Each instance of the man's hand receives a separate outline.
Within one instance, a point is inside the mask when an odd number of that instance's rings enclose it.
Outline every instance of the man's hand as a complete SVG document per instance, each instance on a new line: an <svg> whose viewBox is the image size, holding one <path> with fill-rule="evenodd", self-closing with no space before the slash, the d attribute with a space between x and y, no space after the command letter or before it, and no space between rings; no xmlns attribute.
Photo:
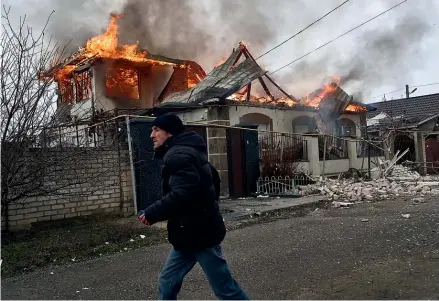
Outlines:
<svg viewBox="0 0 439 301"><path fill-rule="evenodd" d="M147 221L147 220L144 214L144 210L141 210L140 213L141 213L139 217L140 221L144 224L148 226L151 224Z"/></svg>

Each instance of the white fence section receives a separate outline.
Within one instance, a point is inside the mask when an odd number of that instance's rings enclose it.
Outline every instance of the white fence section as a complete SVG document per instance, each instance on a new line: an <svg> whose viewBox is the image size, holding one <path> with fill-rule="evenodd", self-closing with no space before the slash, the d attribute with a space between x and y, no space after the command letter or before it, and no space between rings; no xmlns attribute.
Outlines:
<svg viewBox="0 0 439 301"><path fill-rule="evenodd" d="M298 192L295 186L295 180L287 176L285 177L274 177L274 176L270 178L266 177L264 178L260 177L257 182L257 194L268 194L270 195L275 194L297 194Z"/></svg>

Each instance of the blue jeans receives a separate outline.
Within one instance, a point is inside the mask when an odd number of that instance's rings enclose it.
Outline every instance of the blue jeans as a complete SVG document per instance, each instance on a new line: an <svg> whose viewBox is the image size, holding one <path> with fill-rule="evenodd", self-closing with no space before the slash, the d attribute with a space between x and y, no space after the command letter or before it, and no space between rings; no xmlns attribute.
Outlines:
<svg viewBox="0 0 439 301"><path fill-rule="evenodd" d="M161 300L176 300L181 288L184 277L194 266L198 262L206 275L215 295L220 299L225 300L249 300L249 298L232 276L226 261L222 255L221 247L217 246L212 248L207 248L199 251L191 252L183 252L172 249L169 255L159 278L159 292Z"/></svg>

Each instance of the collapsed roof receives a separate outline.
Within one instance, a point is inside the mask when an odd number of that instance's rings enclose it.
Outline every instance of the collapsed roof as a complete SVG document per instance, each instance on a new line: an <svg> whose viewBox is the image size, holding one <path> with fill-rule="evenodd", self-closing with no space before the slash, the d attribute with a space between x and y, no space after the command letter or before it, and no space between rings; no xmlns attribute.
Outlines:
<svg viewBox="0 0 439 301"><path fill-rule="evenodd" d="M193 87L185 91L173 93L162 102L164 104L172 103L189 104L200 104L221 99L225 99L243 88L254 80L266 73L252 58L248 57L241 63L237 65L235 65L245 47L242 43L238 48L234 50L227 60L222 64L216 67L205 77L197 84Z"/></svg>
<svg viewBox="0 0 439 301"><path fill-rule="evenodd" d="M320 110L325 115L323 119L331 119L345 111L350 112L366 112L372 108L353 101L353 97L349 95L336 83L330 83L299 100L286 92L269 77L266 72L257 63L253 58L244 44L240 43L238 48L234 50L230 56L220 65L215 67L210 73L197 84L191 88L184 91L173 93L166 97L162 97L159 101L161 107L182 106L195 106L227 100L234 102L241 102L246 101L245 104L254 104L282 106L286 108ZM257 97L251 96L251 82L258 79L268 97ZM272 94L265 83L263 77L274 85L284 96L276 99ZM246 59L240 63L238 61L243 54Z"/></svg>

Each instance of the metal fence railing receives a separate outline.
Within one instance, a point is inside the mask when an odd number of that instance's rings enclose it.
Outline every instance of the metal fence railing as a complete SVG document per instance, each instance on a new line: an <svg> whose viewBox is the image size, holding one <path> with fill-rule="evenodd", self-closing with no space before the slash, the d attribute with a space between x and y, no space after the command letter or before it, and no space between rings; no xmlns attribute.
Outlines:
<svg viewBox="0 0 439 301"><path fill-rule="evenodd" d="M368 157L369 155L369 144L370 146L370 155L371 157L375 157L384 156L384 143L379 141L358 141L356 142L357 150L357 157Z"/></svg>
<svg viewBox="0 0 439 301"><path fill-rule="evenodd" d="M270 178L268 177L263 178L259 178L257 182L257 194L266 194L270 195L277 194L275 195L282 194L297 194L297 189L295 185L294 179L288 177L274 177L274 176Z"/></svg>
<svg viewBox="0 0 439 301"><path fill-rule="evenodd" d="M331 136L319 136L318 140L319 152L319 160L322 161L323 159L327 160L331 160L348 159L348 149L347 145L348 141L345 139L340 138ZM325 139L326 141L326 147L325 144ZM326 153L326 156L323 155Z"/></svg>
<svg viewBox="0 0 439 301"><path fill-rule="evenodd" d="M263 177L270 176L292 176L297 170L298 166L298 162L308 161L307 152L307 141L301 136L282 133L270 133L259 138L259 153L261 169L261 174Z"/></svg>
<svg viewBox="0 0 439 301"><path fill-rule="evenodd" d="M257 182L257 194L275 195L279 195L298 194L298 187L306 185L313 184L314 182L311 178L302 174L291 176L290 178L289 176L283 177L282 176L276 177L260 177Z"/></svg>

